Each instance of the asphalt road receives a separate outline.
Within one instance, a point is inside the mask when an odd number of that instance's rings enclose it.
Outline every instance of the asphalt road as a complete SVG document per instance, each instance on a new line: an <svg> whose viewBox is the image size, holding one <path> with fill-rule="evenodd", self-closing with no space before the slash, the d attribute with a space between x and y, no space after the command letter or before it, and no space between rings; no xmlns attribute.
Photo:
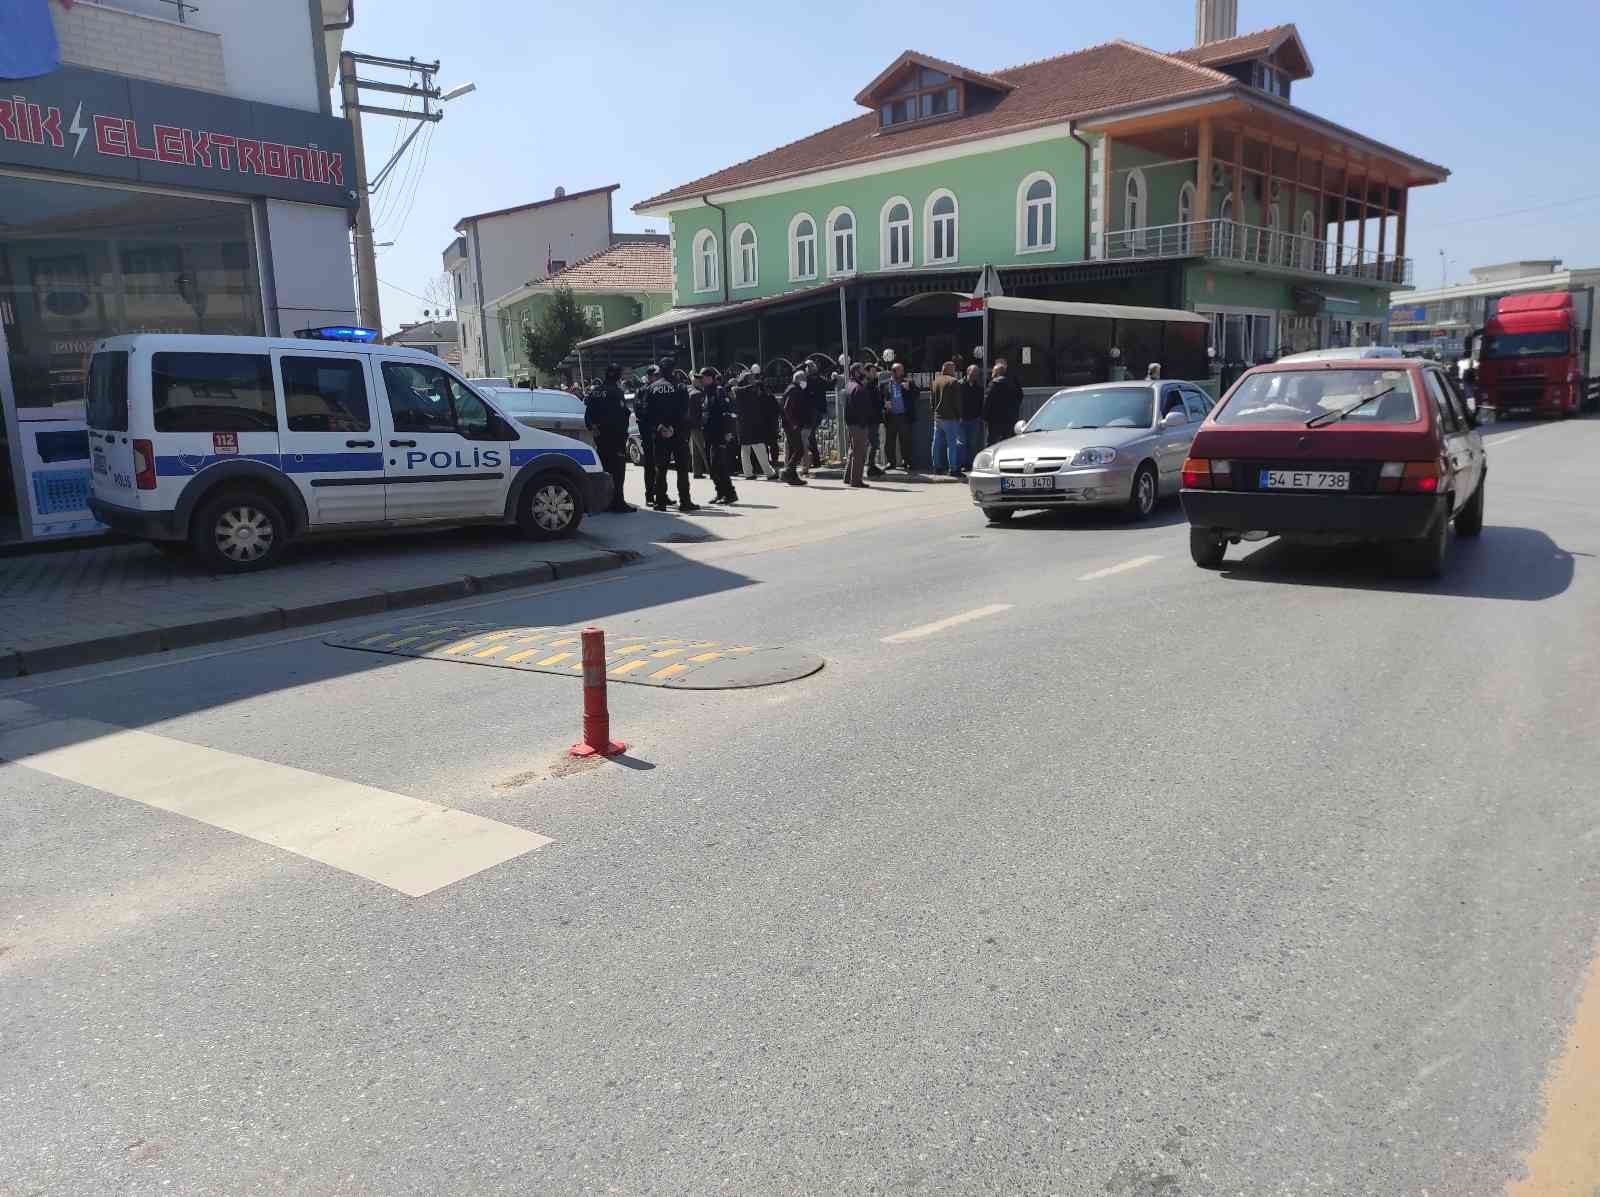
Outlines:
<svg viewBox="0 0 1600 1197"><path fill-rule="evenodd" d="M31 763L0 768L0 1192L675 1193L1496 1194L1520 1176L1538 1193L1590 1193L1600 1178L1600 1091L1573 1032L1600 929L1600 526L1596 522L1600 421L1494 429L1486 529L1435 583L1394 580L1373 551L1242 546L1220 574L1194 569L1175 505L1138 527L1107 517L1043 516L988 529L953 486L903 518L834 522L754 542L704 544L620 573L418 614L515 625L599 623L614 635L797 648L828 659L821 673L780 687L714 692L612 685L611 716L628 758L573 770L560 755L577 734L578 680L544 673L374 655L289 636L0 686L0 741ZM469 824L445 879L415 876L418 819ZM295 801L323 796L340 817L310 828Z"/></svg>

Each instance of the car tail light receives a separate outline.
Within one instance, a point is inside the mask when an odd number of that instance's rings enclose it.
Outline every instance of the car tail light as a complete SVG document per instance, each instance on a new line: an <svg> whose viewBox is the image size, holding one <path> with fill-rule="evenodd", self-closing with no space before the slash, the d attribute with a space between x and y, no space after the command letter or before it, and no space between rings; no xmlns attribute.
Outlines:
<svg viewBox="0 0 1600 1197"><path fill-rule="evenodd" d="M1182 469L1182 486L1191 489L1211 489L1211 463L1208 459L1190 458L1185 460Z"/></svg>
<svg viewBox="0 0 1600 1197"><path fill-rule="evenodd" d="M1437 493L1443 477L1443 472L1438 462L1411 462L1404 465L1400 488L1403 493Z"/></svg>
<svg viewBox="0 0 1600 1197"><path fill-rule="evenodd" d="M1380 493L1396 493L1400 491L1402 482L1405 472L1405 462L1387 462L1382 465L1379 475L1377 488Z"/></svg>
<svg viewBox="0 0 1600 1197"><path fill-rule="evenodd" d="M157 488L157 480L154 450L152 441L144 439L135 439L132 443L136 487L140 490L153 490Z"/></svg>

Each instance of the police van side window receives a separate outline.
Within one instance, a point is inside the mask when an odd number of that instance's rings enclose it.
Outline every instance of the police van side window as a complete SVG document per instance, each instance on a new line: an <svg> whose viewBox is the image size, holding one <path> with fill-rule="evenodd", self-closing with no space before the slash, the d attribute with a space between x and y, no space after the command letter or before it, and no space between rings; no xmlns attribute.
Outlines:
<svg viewBox="0 0 1600 1197"><path fill-rule="evenodd" d="M156 353L152 365L152 404L155 430L159 432L277 431L276 402L269 357L262 355L207 353Z"/></svg>
<svg viewBox="0 0 1600 1197"><path fill-rule="evenodd" d="M441 371L406 363L384 362L382 369L395 432L456 432L455 418L449 399L448 376Z"/></svg>
<svg viewBox="0 0 1600 1197"><path fill-rule="evenodd" d="M87 398L87 422L91 428L107 431L128 431L128 353L124 351L98 352L92 357Z"/></svg>
<svg viewBox="0 0 1600 1197"><path fill-rule="evenodd" d="M382 369L396 431L425 432L456 432L465 437L482 439L491 433L493 425L489 410L482 400L444 371L433 367L402 362L384 362Z"/></svg>
<svg viewBox="0 0 1600 1197"><path fill-rule="evenodd" d="M370 413L363 364L357 360L286 357L280 360L280 373L285 401L286 422L290 431L307 432L364 432L370 430Z"/></svg>

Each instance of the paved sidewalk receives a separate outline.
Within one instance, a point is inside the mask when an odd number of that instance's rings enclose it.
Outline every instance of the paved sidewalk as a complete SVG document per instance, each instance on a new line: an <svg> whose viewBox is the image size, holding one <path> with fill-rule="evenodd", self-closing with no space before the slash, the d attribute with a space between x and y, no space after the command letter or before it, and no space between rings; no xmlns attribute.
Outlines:
<svg viewBox="0 0 1600 1197"><path fill-rule="evenodd" d="M742 504L730 509L709 505L711 482L693 479L692 492L703 511L590 516L574 540L542 543L526 542L512 529L490 527L316 541L299 546L282 566L255 574L216 577L190 559L169 559L146 544L116 544L0 557L0 678L183 647L537 584L621 566L631 561L699 546L905 516L908 506L966 504L966 492L945 481L894 474L868 491L851 491L838 481L820 479L807 487L738 480ZM642 474L630 468L626 488L630 502L642 503Z"/></svg>

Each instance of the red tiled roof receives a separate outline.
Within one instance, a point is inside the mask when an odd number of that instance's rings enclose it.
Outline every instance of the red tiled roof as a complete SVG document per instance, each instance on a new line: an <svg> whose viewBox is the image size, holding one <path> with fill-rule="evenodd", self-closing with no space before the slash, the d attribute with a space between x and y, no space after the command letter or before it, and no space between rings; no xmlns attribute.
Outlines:
<svg viewBox="0 0 1600 1197"><path fill-rule="evenodd" d="M535 209L615 191L621 187L619 183L558 195L542 200L486 212L466 216L457 221L454 227L458 232L467 222Z"/></svg>
<svg viewBox="0 0 1600 1197"><path fill-rule="evenodd" d="M1292 39L1300 56L1304 60L1308 75L1310 68L1309 59L1300 43L1296 26L1292 22L1191 48L1173 52L1171 56L1196 64L1212 66L1227 64L1270 54Z"/></svg>
<svg viewBox="0 0 1600 1197"><path fill-rule="evenodd" d="M1238 87L1237 81L1219 71L1124 41L1116 41L994 72L993 76L1013 89L953 119L911 124L880 133L876 113L868 113L635 204L635 212L670 201L942 145L956 143L1059 122L1131 104L1177 98Z"/></svg>
<svg viewBox="0 0 1600 1197"><path fill-rule="evenodd" d="M663 236L656 240L632 240L622 241L576 262L542 280L540 286L566 286L575 291L646 291L670 293L673 288L673 265L668 239Z"/></svg>

